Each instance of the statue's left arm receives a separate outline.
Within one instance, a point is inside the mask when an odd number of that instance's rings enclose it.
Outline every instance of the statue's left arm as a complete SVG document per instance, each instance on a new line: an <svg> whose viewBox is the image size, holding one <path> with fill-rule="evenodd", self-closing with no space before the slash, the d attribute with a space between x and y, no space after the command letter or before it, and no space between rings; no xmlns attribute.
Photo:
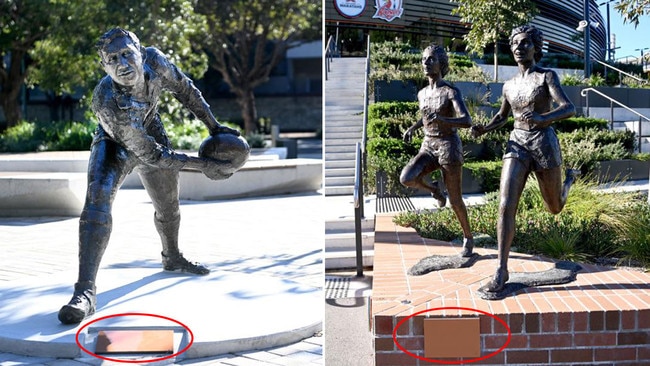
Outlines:
<svg viewBox="0 0 650 366"><path fill-rule="evenodd" d="M184 74L179 68L168 60L161 52L151 47L147 49L147 58L151 60L151 65L159 74L163 80L163 87L171 91L176 99L178 100L206 125L211 135L215 135L219 133L229 133L239 135L238 131L220 124L213 115L208 104L203 97L200 91L195 86L191 79Z"/></svg>

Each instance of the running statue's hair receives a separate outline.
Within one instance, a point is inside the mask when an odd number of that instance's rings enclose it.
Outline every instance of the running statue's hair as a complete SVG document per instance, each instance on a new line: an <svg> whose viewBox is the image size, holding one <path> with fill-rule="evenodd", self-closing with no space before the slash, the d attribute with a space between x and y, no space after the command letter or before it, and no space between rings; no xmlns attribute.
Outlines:
<svg viewBox="0 0 650 366"><path fill-rule="evenodd" d="M446 52L443 47L433 43L426 47L424 51L428 50L433 52L436 56L440 65L440 71L443 78L448 74L449 70L449 63L448 56Z"/></svg>
<svg viewBox="0 0 650 366"><path fill-rule="evenodd" d="M514 28L512 31L510 38L509 39L511 45L513 40L516 35L521 33L525 33L529 35L535 47L535 62L539 62L543 55L543 32L537 28L531 25L525 25Z"/></svg>

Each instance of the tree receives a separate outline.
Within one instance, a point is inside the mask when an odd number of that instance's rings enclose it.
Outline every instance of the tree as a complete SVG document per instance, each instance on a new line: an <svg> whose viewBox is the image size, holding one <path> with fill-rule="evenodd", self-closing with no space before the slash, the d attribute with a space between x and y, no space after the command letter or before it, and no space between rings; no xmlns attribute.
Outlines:
<svg viewBox="0 0 650 366"><path fill-rule="evenodd" d="M623 16L624 22L629 22L635 25L635 27L638 26L640 18L644 15L650 13L650 0L621 0L615 5L615 9Z"/></svg>
<svg viewBox="0 0 650 366"><path fill-rule="evenodd" d="M498 81L498 46L497 42L501 39L508 36L513 28L527 23L538 13L532 1L526 0L449 0L460 5L452 10L452 14L460 16L462 22L469 24L470 30L464 37L469 50L483 56L486 45L494 43L494 65L495 81Z"/></svg>
<svg viewBox="0 0 650 366"><path fill-rule="evenodd" d="M61 11L61 6L55 5L48 9L39 1L22 1L0 0L0 50L0 103L10 127L15 124L21 119L21 112L18 100L21 89L27 77L30 66L28 58L30 52L38 41L45 38L51 26L56 21L54 16Z"/></svg>
<svg viewBox="0 0 650 366"><path fill-rule="evenodd" d="M195 0L144 0L136 2L126 0L0 0L0 57L9 59L8 63L0 63L1 101L8 127L14 125L21 119L18 98L21 86L26 83L30 86L37 85L56 94L69 93L81 88L90 92L103 73L94 44L102 33L113 27L119 26L135 32L145 46L153 45L159 48L185 72L200 78L207 69L207 56L202 52L192 47L192 41L205 27L205 18L194 13ZM162 103L169 108L174 109L175 103ZM170 111L179 114L180 109Z"/></svg>
<svg viewBox="0 0 650 366"><path fill-rule="evenodd" d="M198 3L196 11L206 16L208 25L206 37L201 41L210 56L209 65L220 73L235 95L241 108L246 134L257 131L257 113L254 90L258 86L267 81L272 70L285 55L287 49L298 45L302 42L314 39L320 39L321 15L321 0L203 0Z"/></svg>

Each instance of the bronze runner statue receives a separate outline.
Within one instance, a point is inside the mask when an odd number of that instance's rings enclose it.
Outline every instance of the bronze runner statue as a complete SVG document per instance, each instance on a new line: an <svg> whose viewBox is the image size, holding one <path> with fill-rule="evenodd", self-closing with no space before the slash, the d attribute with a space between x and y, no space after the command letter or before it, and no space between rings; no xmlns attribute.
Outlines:
<svg viewBox="0 0 650 366"><path fill-rule="evenodd" d="M500 292L509 278L507 263L510 249L515 233L517 207L529 174L534 171L547 210L553 214L559 214L565 205L570 188L579 172L575 170L568 169L563 183L561 170L562 160L559 142L554 129L551 126L553 122L574 116L575 108L561 88L558 76L554 71L535 65L542 57L543 33L532 25L525 25L514 29L510 37L511 50L519 69L518 74L503 85L503 101L499 111L492 119L488 125L473 125L471 134L476 137L501 127L506 123L508 115L512 112L515 122L503 159L503 165L500 182L500 193L499 216L497 224L497 233L499 266L492 280L483 289L489 292Z"/></svg>
<svg viewBox="0 0 650 366"><path fill-rule="evenodd" d="M463 155L462 144L457 132L457 128L469 128L472 124L471 117L463 101L459 90L443 80L449 69L448 57L443 48L437 45L431 45L423 51L422 60L423 70L429 81L429 85L418 92L418 99L422 117L404 133L404 140L410 143L414 131L423 127L425 136L419 152L403 169L400 176L400 181L404 186L428 190L442 208L446 205L446 198L438 182L430 182L430 174L436 170L440 170L448 194L451 207L460 222L464 235L462 257L468 257L472 255L474 243L467 215L467 210L462 197L462 173Z"/></svg>

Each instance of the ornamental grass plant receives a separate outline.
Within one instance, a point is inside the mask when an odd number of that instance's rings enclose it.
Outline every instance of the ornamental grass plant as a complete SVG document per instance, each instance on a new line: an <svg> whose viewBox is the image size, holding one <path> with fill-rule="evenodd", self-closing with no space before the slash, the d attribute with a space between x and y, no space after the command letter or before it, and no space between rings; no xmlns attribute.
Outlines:
<svg viewBox="0 0 650 366"><path fill-rule="evenodd" d="M531 176L522 194L517 213L515 238L511 250L531 254L539 254L558 259L599 263L604 257L616 259L627 264L646 266L650 265L650 209L643 194L622 192L606 193L597 189L596 184L586 179L580 179L573 185L566 205L560 214L553 215L546 211L536 180ZM451 209L447 207L441 209L402 213L396 216L394 220L398 225L413 228L423 237L447 241L458 239L462 235L462 231ZM476 236L485 235L495 239L499 204L497 192L486 195L486 203L468 207L468 214L472 230Z"/></svg>

